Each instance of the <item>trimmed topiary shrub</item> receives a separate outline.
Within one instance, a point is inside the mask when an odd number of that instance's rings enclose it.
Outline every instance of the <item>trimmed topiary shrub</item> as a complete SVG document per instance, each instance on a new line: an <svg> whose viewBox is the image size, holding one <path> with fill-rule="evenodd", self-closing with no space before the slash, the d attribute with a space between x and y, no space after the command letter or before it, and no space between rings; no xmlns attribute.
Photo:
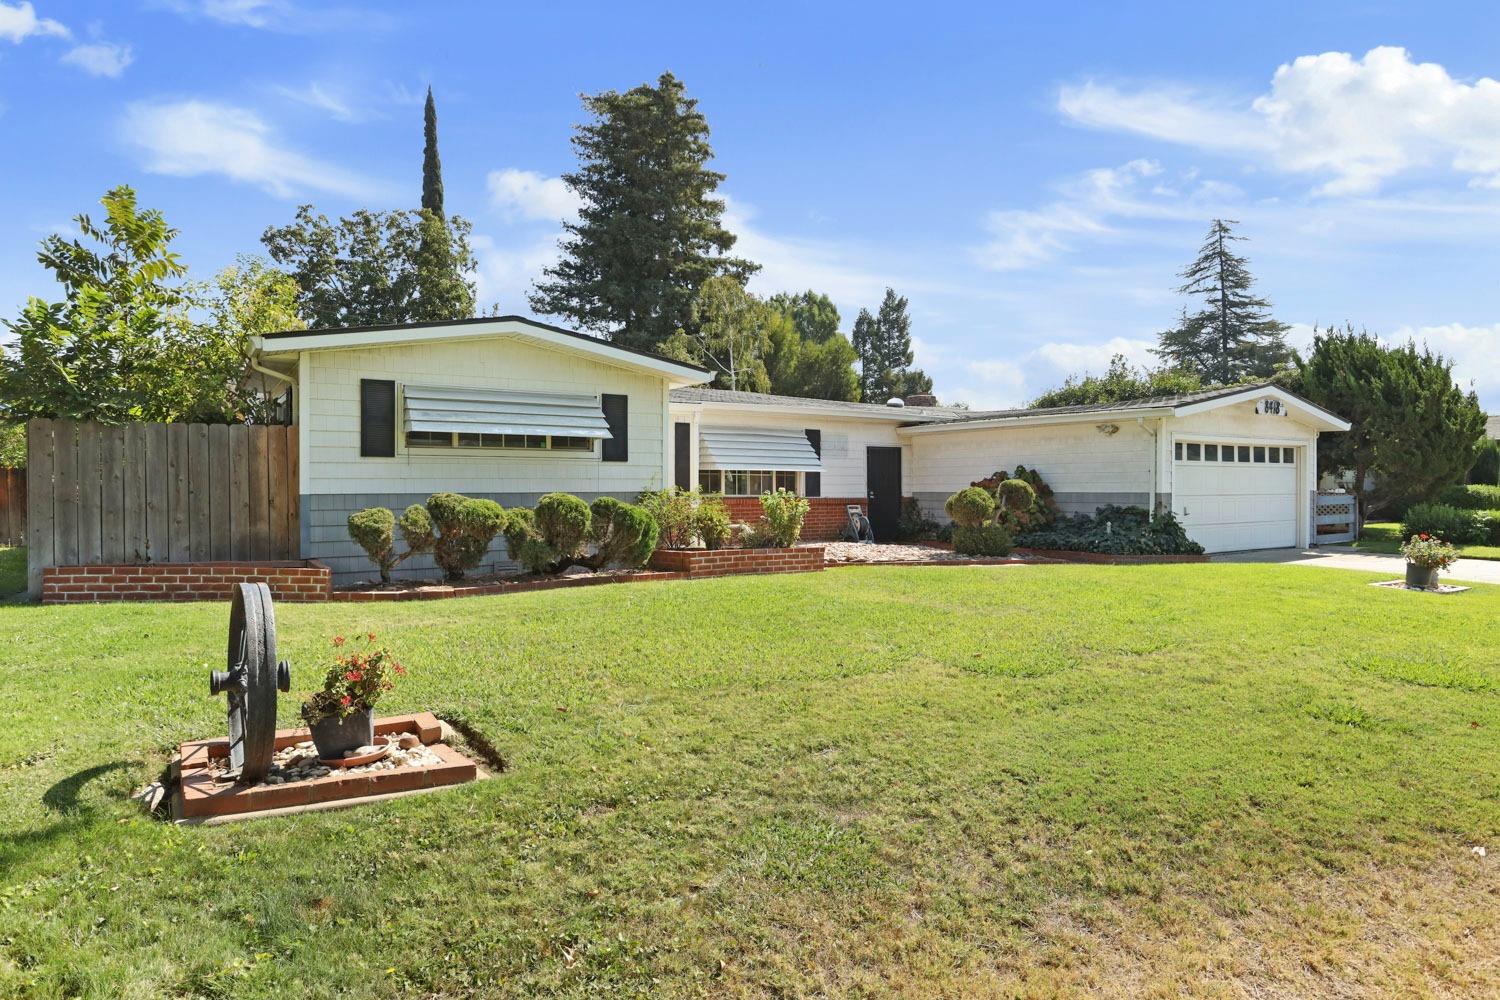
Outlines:
<svg viewBox="0 0 1500 1000"><path fill-rule="evenodd" d="M520 561L520 551L526 541L536 537L534 514L529 508L512 508L507 515L507 522L504 532L508 558L513 561Z"/></svg>
<svg viewBox="0 0 1500 1000"><path fill-rule="evenodd" d="M968 528L977 528L982 526L993 518L996 508L995 497L986 489L976 486L971 486L954 493L945 503L945 510L956 526Z"/></svg>
<svg viewBox="0 0 1500 1000"><path fill-rule="evenodd" d="M470 498L448 491L429 496L424 509L413 504L403 515L400 528L411 553L431 552L435 562L448 581L458 580L481 563L492 541L505 527L507 519L504 509L493 500Z"/></svg>
<svg viewBox="0 0 1500 1000"><path fill-rule="evenodd" d="M1009 554L1013 544L1012 535L999 523L987 523L979 526L955 525L952 532L952 542L955 553L979 557L1001 557Z"/></svg>
<svg viewBox="0 0 1500 1000"><path fill-rule="evenodd" d="M360 510L350 514L347 520L347 529L352 540L362 548L378 569L381 582L389 583L391 570L405 556L397 556L395 552L395 516L389 509L381 507Z"/></svg>
<svg viewBox="0 0 1500 1000"><path fill-rule="evenodd" d="M762 530L771 545L784 548L796 545L810 505L807 499L783 488L779 488L773 492L763 493L760 498L763 514Z"/></svg>
<svg viewBox="0 0 1500 1000"><path fill-rule="evenodd" d="M541 497L533 511L536 530L541 539L556 552L559 559L572 559L581 555L590 530L592 517L589 505L581 499L569 493L553 492Z"/></svg>
<svg viewBox="0 0 1500 1000"><path fill-rule="evenodd" d="M591 506L591 536L597 549L592 558L581 561L595 570L611 565L621 565L633 568L644 566L655 549L658 539L658 526L651 514L641 506L625 503L612 497L600 497Z"/></svg>

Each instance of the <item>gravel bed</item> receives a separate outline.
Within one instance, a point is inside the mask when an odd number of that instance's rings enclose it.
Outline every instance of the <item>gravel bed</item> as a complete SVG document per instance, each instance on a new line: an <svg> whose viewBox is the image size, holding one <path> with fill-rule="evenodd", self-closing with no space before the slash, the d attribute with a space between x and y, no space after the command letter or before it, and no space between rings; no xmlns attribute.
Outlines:
<svg viewBox="0 0 1500 1000"><path fill-rule="evenodd" d="M820 542L815 544L824 547L826 564L912 562L967 561L972 557L957 554L949 549L919 544L881 544L841 542ZM1025 559L1025 556L1011 555L1010 559Z"/></svg>

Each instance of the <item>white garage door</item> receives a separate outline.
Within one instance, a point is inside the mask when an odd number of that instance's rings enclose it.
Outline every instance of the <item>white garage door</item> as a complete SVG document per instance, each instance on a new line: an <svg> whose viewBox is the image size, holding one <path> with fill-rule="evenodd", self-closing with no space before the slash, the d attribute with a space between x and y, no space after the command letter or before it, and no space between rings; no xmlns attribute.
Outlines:
<svg viewBox="0 0 1500 1000"><path fill-rule="evenodd" d="M1296 449L1280 446L1179 440L1175 445L1173 508L1190 537L1212 552L1295 546L1297 539L1298 485Z"/></svg>

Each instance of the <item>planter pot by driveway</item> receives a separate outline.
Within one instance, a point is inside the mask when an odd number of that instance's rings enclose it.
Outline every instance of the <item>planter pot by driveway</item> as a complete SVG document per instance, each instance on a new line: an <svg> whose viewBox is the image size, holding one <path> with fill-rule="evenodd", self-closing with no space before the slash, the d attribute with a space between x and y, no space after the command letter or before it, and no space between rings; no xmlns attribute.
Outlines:
<svg viewBox="0 0 1500 1000"><path fill-rule="evenodd" d="M374 720L373 707L357 711L346 717L330 716L310 725L312 739L319 757L325 759L341 759L346 751L372 744L374 737Z"/></svg>
<svg viewBox="0 0 1500 1000"><path fill-rule="evenodd" d="M1426 589L1430 589L1437 586L1438 569L1430 567L1425 567L1409 562L1406 566L1405 578L1408 586Z"/></svg>

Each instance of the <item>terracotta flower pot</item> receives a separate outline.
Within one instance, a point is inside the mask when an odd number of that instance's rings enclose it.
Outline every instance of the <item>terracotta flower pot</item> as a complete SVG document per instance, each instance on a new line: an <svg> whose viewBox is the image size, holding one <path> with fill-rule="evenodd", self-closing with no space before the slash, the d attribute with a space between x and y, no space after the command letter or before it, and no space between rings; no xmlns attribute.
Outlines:
<svg viewBox="0 0 1500 1000"><path fill-rule="evenodd" d="M1406 582L1408 586L1424 589L1434 589L1437 585L1438 568L1423 566L1408 561L1406 565Z"/></svg>
<svg viewBox="0 0 1500 1000"><path fill-rule="evenodd" d="M326 717L310 725L311 735L319 757L325 759L341 759L346 751L373 744L374 737L374 708L366 708L343 717L335 715Z"/></svg>

